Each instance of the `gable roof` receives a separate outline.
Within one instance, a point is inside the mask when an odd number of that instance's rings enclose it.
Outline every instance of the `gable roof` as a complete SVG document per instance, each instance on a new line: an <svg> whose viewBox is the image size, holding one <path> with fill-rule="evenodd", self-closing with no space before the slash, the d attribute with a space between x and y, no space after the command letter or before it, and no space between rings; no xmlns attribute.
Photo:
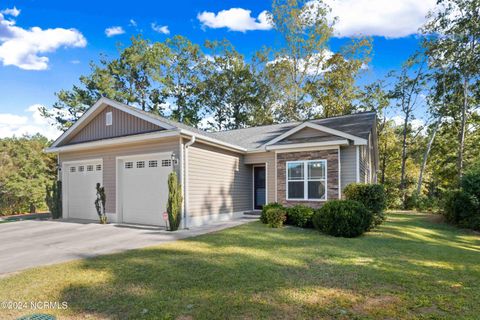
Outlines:
<svg viewBox="0 0 480 320"><path fill-rule="evenodd" d="M329 118L310 120L303 122L293 122L216 132L208 132L164 117L140 110L137 108L106 98L102 97L97 103L85 112L80 119L58 138L47 151L51 152L55 152L60 150L59 144L73 134L77 132L106 105L114 107L164 128L164 133L176 132L190 136L194 135L200 140L229 148L233 150L243 152L255 150L259 150L269 145L278 144L285 144L281 140L307 127L322 131L341 138L351 140L362 145L367 138L375 125L376 117L375 112L366 112Z"/></svg>
<svg viewBox="0 0 480 320"><path fill-rule="evenodd" d="M214 132L213 134L217 137L243 147L249 150L257 149L261 147L277 137L301 125L303 122L291 122L279 124L269 125L247 128L226 131ZM377 115L373 112L363 112L354 114L321 119L310 120L303 123L310 123L315 124L332 129L363 139L367 139L375 124Z"/></svg>
<svg viewBox="0 0 480 320"><path fill-rule="evenodd" d="M353 141L357 144L366 144L366 139L361 138L345 132L341 131L315 123L311 122L304 122L299 125L287 131L266 143L265 142L264 146L268 146L279 142L284 139L305 128L310 128L316 130L320 132L328 133L335 136L345 138Z"/></svg>

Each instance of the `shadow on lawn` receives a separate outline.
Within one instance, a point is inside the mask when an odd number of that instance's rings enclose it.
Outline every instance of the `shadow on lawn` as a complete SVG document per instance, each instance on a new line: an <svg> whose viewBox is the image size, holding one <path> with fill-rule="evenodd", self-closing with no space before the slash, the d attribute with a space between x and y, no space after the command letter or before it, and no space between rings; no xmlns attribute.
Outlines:
<svg viewBox="0 0 480 320"><path fill-rule="evenodd" d="M69 307L76 312L94 314L110 318L153 319L184 317L202 318L266 318L316 318L321 317L350 318L354 316L395 317L416 315L420 312L433 316L443 315L447 312L469 314L468 305L454 303L459 290L450 290L451 283L473 281L480 276L478 255L471 250L478 250L478 239L465 250L466 244L456 240L454 231L438 225L445 237L433 226L416 216L398 220L393 219L379 230L358 239L335 238L319 235L316 231L287 228L280 230L270 229L256 223L156 248L131 251L121 254L100 257L83 262L82 269L108 274L106 280L72 284L61 292L62 299L69 302ZM449 245L441 246L437 241L447 241ZM425 234L424 238L417 238L422 229ZM420 311L424 306L431 309ZM435 292L443 296L431 295Z"/></svg>

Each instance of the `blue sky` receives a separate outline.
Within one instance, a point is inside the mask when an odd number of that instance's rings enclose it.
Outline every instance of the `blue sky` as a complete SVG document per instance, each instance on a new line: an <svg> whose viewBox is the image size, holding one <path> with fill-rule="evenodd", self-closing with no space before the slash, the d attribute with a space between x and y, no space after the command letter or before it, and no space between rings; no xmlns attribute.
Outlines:
<svg viewBox="0 0 480 320"><path fill-rule="evenodd" d="M216 1L196 0L119 2L115 1L27 1L9 0L0 2L0 137L38 132L54 138L58 133L39 117L35 110L38 105L51 106L55 99L54 93L63 88L68 88L77 83L80 75L89 73L88 61L97 61L101 53L114 57L117 52L116 47L118 43L128 44L130 36L140 34L153 41L162 41L167 37L179 34L187 37L198 44L208 40L228 38L246 58L264 45L273 46L278 42L278 36L262 18L262 12L271 8L271 1ZM389 70L398 68L405 59L418 48L419 41L415 34L428 10L432 8L435 0L398 0L394 2L382 0L326 0L332 7L332 14L339 19L336 29L337 37L331 40L331 48L334 52L351 36L360 34L374 37L373 59L362 81L369 81L384 76Z"/></svg>

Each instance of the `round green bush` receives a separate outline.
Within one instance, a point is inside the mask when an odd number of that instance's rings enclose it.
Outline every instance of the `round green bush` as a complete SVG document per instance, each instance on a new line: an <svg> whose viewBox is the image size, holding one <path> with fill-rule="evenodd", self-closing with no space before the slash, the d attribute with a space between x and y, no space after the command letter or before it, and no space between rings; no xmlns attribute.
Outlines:
<svg viewBox="0 0 480 320"><path fill-rule="evenodd" d="M352 200L357 201L363 204L366 208L372 212L373 216L372 225L371 227L374 227L382 223L386 219L384 212L386 205L387 200L385 191L383 185L379 184L367 184L353 183L346 186L344 190L345 198L348 200Z"/></svg>
<svg viewBox="0 0 480 320"><path fill-rule="evenodd" d="M314 213L313 209L307 206L303 205L296 205L287 209L287 222L285 223L292 225L304 228L309 228L313 227L312 218Z"/></svg>
<svg viewBox="0 0 480 320"><path fill-rule="evenodd" d="M267 225L273 228L279 228L283 226L283 224L286 220L286 213L285 209L281 208L271 208L266 211L266 215Z"/></svg>
<svg viewBox="0 0 480 320"><path fill-rule="evenodd" d="M315 211L312 220L315 228L324 233L337 237L346 237L350 238L359 236L369 229L372 223L373 217L372 212L365 207L362 203L351 200L333 200L327 202L319 209Z"/></svg>
<svg viewBox="0 0 480 320"><path fill-rule="evenodd" d="M263 206L262 211L260 218L260 221L265 224L267 224L266 212L270 209L272 208L285 209L281 204L274 202L272 203L270 203Z"/></svg>

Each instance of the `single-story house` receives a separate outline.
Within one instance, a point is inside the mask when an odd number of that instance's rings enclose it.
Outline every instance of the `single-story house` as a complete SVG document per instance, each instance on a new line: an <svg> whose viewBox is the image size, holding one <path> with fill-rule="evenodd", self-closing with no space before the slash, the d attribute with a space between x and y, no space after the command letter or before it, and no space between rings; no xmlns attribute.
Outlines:
<svg viewBox="0 0 480 320"><path fill-rule="evenodd" d="M95 185L100 182L106 190L106 212L110 222L166 226L162 215L166 208L168 190L167 179L169 172L176 171L181 182L184 197L183 210L183 227L197 226L213 221L227 219L261 207L266 203L277 202L287 205L302 204L318 207L330 199L341 199L344 186L354 182L376 182L378 163L376 124L376 114L368 112L322 119L269 125L219 132L208 132L173 121L103 97L87 110L82 117L60 136L47 151L57 153L63 189L63 217L98 220L94 204L96 194Z"/></svg>

